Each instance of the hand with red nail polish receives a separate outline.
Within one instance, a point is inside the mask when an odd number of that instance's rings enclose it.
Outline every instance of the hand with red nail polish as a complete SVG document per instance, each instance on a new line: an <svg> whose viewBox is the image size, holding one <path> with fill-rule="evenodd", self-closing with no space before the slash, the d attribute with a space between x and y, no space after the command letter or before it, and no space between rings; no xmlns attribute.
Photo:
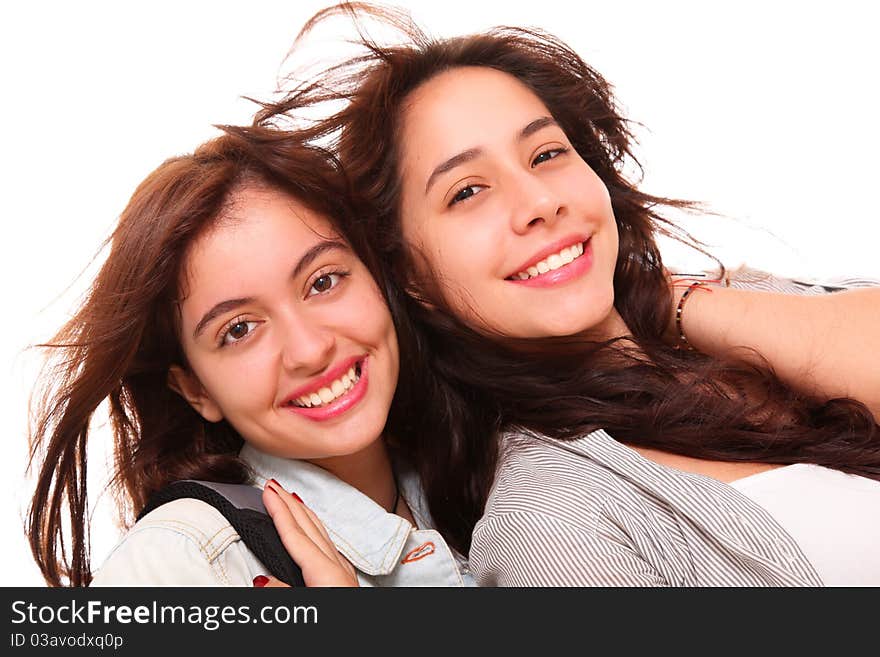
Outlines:
<svg viewBox="0 0 880 657"><path fill-rule="evenodd" d="M264 575L258 575L254 578L254 582L263 577L266 581L260 584L254 584L254 586L258 586L262 589L287 589L291 588L290 584L286 584L279 579L271 576L267 577Z"/></svg>
<svg viewBox="0 0 880 657"><path fill-rule="evenodd" d="M292 588L287 584L279 580L273 576L257 575L259 576L254 577L253 582L254 587L263 588Z"/></svg>
<svg viewBox="0 0 880 657"><path fill-rule="evenodd" d="M263 502L272 519L286 549L293 559L301 569L306 585L312 587L328 586L343 587L359 586L354 567L340 554L320 521L295 493L288 493L276 480L272 479L266 482L263 494ZM284 585L269 582L266 586Z"/></svg>

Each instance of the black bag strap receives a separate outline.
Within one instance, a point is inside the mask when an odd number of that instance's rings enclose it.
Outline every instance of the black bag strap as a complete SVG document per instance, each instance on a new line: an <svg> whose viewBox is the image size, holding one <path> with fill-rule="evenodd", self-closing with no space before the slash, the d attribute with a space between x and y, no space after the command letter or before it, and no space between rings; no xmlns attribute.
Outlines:
<svg viewBox="0 0 880 657"><path fill-rule="evenodd" d="M276 578L292 586L305 586L301 570L286 550L275 527L262 502L262 491L254 486L239 484L228 484L191 480L182 480L174 482L152 495L138 516L137 521L161 505L180 498L192 498L200 500L214 507L227 519L246 545Z"/></svg>

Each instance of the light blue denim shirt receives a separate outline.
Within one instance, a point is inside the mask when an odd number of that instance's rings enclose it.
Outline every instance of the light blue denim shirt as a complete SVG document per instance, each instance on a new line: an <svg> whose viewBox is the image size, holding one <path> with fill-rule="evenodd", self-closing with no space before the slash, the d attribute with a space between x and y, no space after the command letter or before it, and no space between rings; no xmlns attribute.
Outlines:
<svg viewBox="0 0 880 657"><path fill-rule="evenodd" d="M432 525L417 477L411 472L400 472L401 494L407 502L418 527L384 509L364 494L321 468L304 461L286 459L269 455L245 445L240 455L255 473L255 485L262 487L267 479L274 478L286 489L296 493L320 519L337 548L355 566L361 586L473 586L474 582L465 559L451 549ZM112 551L95 575L92 586L206 585L251 586L254 577L268 572L224 517L210 505L195 499L179 499L159 507L137 522Z"/></svg>

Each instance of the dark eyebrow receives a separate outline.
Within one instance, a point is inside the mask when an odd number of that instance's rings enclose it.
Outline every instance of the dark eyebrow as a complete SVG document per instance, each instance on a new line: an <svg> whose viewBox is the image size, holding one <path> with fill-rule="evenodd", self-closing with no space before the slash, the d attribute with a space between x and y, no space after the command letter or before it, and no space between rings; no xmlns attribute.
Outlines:
<svg viewBox="0 0 880 657"><path fill-rule="evenodd" d="M458 166L474 159L482 153L482 149L478 148L472 148L451 157L436 167L431 174L427 181L425 189L426 194L437 177L449 171Z"/></svg>
<svg viewBox="0 0 880 657"><path fill-rule="evenodd" d="M196 326L193 333L193 338L197 339L207 325L217 317L241 306L255 301L253 297L246 297L244 298L227 300L219 303L212 307L200 320Z"/></svg>
<svg viewBox="0 0 880 657"><path fill-rule="evenodd" d="M531 122L523 128L518 137L518 140L521 141L527 138L533 134L549 126L558 126L558 123L551 117L541 117Z"/></svg>
<svg viewBox="0 0 880 657"><path fill-rule="evenodd" d="M433 170L426 183L425 191L426 195L436 178L458 166L474 159L483 153L482 148L471 148L451 157L439 165ZM541 117L531 122L523 128L517 136L517 140L521 141L544 128L553 125L558 125L556 121L551 117Z"/></svg>
<svg viewBox="0 0 880 657"><path fill-rule="evenodd" d="M305 252L296 265L290 277L295 278L301 274L304 270L318 258L326 252L336 250L350 251L349 247L345 242L335 239L325 239L314 245Z"/></svg>
<svg viewBox="0 0 880 657"><path fill-rule="evenodd" d="M349 246L340 240L325 239L309 248L298 261L291 274L291 278L296 278L311 264L324 253L334 250L350 251ZM255 301L253 296L222 301L214 306L203 316L195 327L193 335L194 339L198 338L206 326L219 316L239 307Z"/></svg>

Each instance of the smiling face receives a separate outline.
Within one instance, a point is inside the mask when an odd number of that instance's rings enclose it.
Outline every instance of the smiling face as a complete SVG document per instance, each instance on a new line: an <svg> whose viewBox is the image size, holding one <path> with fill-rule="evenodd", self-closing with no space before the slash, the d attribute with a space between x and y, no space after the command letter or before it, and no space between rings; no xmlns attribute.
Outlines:
<svg viewBox="0 0 880 657"><path fill-rule="evenodd" d="M410 95L404 108L401 134L402 224L406 242L424 256L455 313L476 328L522 338L571 335L590 330L605 338L615 320L613 278L618 249L618 236L607 188L575 150L539 97L511 75L490 68L464 67L444 72L424 83Z"/></svg>
<svg viewBox="0 0 880 657"><path fill-rule="evenodd" d="M398 373L398 350L394 327L387 306L370 273L326 220L280 192L249 187L235 194L230 210L191 246L185 262L181 309L180 335L189 370L172 368L171 382L209 422L225 419L254 447L277 456L318 461L354 455L376 444L382 433L396 385Z"/></svg>

